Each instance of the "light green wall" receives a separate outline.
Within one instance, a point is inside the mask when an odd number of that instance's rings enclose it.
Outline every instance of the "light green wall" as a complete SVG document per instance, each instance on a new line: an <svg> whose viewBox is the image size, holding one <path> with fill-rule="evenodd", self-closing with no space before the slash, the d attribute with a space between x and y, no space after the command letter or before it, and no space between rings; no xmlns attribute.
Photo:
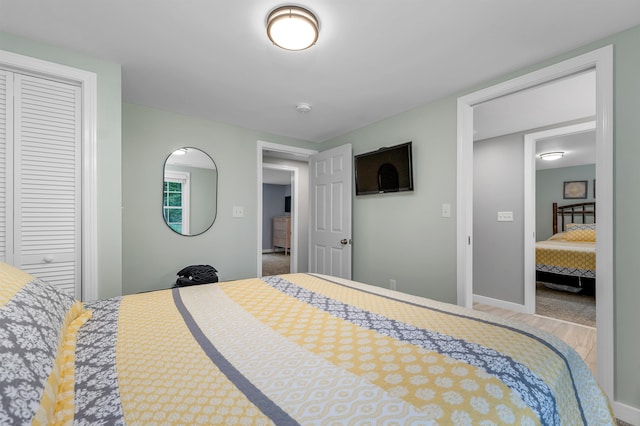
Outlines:
<svg viewBox="0 0 640 426"><path fill-rule="evenodd" d="M97 173L98 189L97 193L98 217L98 298L105 298L120 295L122 290L122 231L121 208L121 65L100 60L41 43L34 42L20 37L0 32L0 49L11 52L84 70L97 73Z"/></svg>
<svg viewBox="0 0 640 426"><path fill-rule="evenodd" d="M353 195L353 279L389 288L389 279L396 279L398 290L449 302L456 303L456 210L456 98L450 97L376 123L323 144L322 148L352 143L354 155L409 141L413 142L413 163L414 191L360 196ZM444 202L452 205L451 218L441 218L441 206Z"/></svg>
<svg viewBox="0 0 640 426"><path fill-rule="evenodd" d="M595 164L540 170L536 172L536 241L547 240L552 234L552 226L553 212L552 205L554 201L559 205L595 201L593 197L593 184L595 177ZM587 199L567 200L563 199L563 183L566 181L575 181L578 180L588 180L588 195ZM558 225L560 228L560 221Z"/></svg>
<svg viewBox="0 0 640 426"><path fill-rule="evenodd" d="M640 177L638 162L640 155L640 53L640 26L631 29L527 68L349 133L322 144L328 148L346 143L353 144L354 154L413 139L415 145L414 172L417 190L412 194L360 198L354 196L353 210L354 232L354 279L388 286L388 278L397 278L400 290L455 303L456 291L455 203L456 197L456 102L458 97L509 79L610 44L614 46L614 269L614 302L616 383L615 388L616 400L640 410L640 341L637 326L640 321L640 290L637 269L640 228L634 212L640 211L640 192L637 188ZM452 219L440 218L440 205L444 202L452 203Z"/></svg>
<svg viewBox="0 0 640 426"><path fill-rule="evenodd" d="M133 104L123 103L123 161L122 165L123 187L123 294L170 287L175 282L176 272L185 266L193 264L210 264L219 270L221 279L228 280L255 277L257 273L257 140L311 148L317 147L311 143L263 133L202 119L181 115ZM204 234L190 237L180 236L168 228L163 221L161 191L164 161L171 152L183 145L198 148L210 155L216 164L218 173L217 217L212 227ZM244 206L244 218L232 218L233 206Z"/></svg>

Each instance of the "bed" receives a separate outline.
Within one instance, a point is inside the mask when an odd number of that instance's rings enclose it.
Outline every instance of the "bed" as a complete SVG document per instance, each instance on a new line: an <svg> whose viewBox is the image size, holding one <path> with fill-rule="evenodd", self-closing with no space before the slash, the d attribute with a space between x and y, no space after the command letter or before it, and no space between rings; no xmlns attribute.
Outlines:
<svg viewBox="0 0 640 426"><path fill-rule="evenodd" d="M536 242L536 276L537 280L554 289L576 292L582 291L592 293L595 287L596 273L596 217L595 202L588 202L560 206L553 202L553 234L548 240Z"/></svg>
<svg viewBox="0 0 640 426"><path fill-rule="evenodd" d="M185 287L82 303L18 269L0 263L0 345L0 424L65 424L88 425L142 424L335 425L352 424L427 425L432 424L615 425L609 404L581 357L558 338L533 328L455 306L347 280L312 274L292 274Z"/></svg>

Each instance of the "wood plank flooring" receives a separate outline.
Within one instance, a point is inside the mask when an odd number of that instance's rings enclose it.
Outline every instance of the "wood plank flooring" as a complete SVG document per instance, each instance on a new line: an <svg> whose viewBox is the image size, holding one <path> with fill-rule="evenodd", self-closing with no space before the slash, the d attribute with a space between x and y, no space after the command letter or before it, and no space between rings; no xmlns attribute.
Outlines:
<svg viewBox="0 0 640 426"><path fill-rule="evenodd" d="M592 372L595 377L596 373L596 328L585 326L551 318L532 314L519 313L487 305L475 303L473 307L476 310L486 312L497 316L522 322L551 333L560 338L573 348L583 359Z"/></svg>

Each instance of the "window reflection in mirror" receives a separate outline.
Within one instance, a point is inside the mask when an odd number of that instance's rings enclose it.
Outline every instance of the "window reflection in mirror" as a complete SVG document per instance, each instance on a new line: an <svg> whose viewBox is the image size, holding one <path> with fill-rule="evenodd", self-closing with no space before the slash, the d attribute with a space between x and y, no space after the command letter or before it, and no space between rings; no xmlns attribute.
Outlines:
<svg viewBox="0 0 640 426"><path fill-rule="evenodd" d="M163 215L165 223L175 232L187 236L199 235L209 229L215 221L217 210L217 169L215 163L209 155L197 148L188 147L178 149L168 156L164 164L163 197Z"/></svg>

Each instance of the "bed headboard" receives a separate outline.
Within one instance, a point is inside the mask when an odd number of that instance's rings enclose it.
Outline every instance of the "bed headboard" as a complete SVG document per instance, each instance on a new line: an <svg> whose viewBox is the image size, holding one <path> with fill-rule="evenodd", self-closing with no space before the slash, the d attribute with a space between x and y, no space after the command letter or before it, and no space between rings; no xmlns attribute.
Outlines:
<svg viewBox="0 0 640 426"><path fill-rule="evenodd" d="M595 202L587 202L571 204L570 205L558 206L558 203L554 202L553 205L553 234L565 231L565 225L569 223L596 223L596 215ZM560 227L558 226L560 221Z"/></svg>

